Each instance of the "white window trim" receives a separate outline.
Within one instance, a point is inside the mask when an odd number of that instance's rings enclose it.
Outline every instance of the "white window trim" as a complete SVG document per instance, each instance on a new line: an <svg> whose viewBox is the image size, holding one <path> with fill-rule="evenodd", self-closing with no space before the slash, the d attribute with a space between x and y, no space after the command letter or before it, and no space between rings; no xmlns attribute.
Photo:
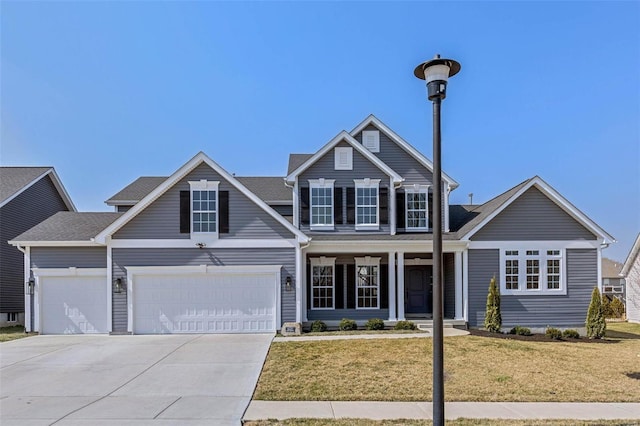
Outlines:
<svg viewBox="0 0 640 426"><path fill-rule="evenodd" d="M377 130L364 130L362 133L362 145L372 153L380 153L380 132ZM369 146L368 147L367 142L368 136L374 136L374 141L373 145Z"/></svg>
<svg viewBox="0 0 640 426"><path fill-rule="evenodd" d="M367 178L363 179L354 179L355 187L355 230L379 230L380 226L380 193L379 189L380 179L372 179ZM357 200L358 199L357 192L359 188L375 188L377 192L376 201L376 222L371 224L358 224L358 208L359 206Z"/></svg>
<svg viewBox="0 0 640 426"><path fill-rule="evenodd" d="M335 190L334 186L335 180L333 179L327 179L321 178L319 179L313 179L308 180L309 184L309 224L311 230L334 230L335 225L334 222L334 214L335 210L334 201ZM326 188L331 187L331 224L313 224L313 204L312 202L313 198L312 193L314 188Z"/></svg>
<svg viewBox="0 0 640 426"><path fill-rule="evenodd" d="M335 293L336 287L335 283L336 275L335 257L328 257L322 256L320 257L316 257L310 258L311 272L310 277L311 281L309 286L311 294L310 301L311 301L309 309L314 310L335 310ZM313 281L313 266L332 266L333 275L332 280L332 307L318 308L320 307L314 307L313 288L314 290Z"/></svg>
<svg viewBox="0 0 640 426"><path fill-rule="evenodd" d="M430 185L422 185L416 184L414 185L408 185L404 186L405 196L405 230L408 232L412 232L429 231L429 191ZM409 220L408 215L408 199L407 194L415 194L417 193L424 193L426 198L426 210L425 214L426 222L426 227L408 227Z"/></svg>
<svg viewBox="0 0 640 426"><path fill-rule="evenodd" d="M373 257L367 256L365 257L356 257L355 259L356 265L355 270L356 268L355 285L356 285L355 292L355 306L356 310L380 310L380 275L381 277L380 268L380 257ZM362 266L376 266L377 268L376 286L377 292L376 303L376 307L359 307L358 304L359 299L358 294L358 269ZM368 286L365 288L373 288L373 286Z"/></svg>
<svg viewBox="0 0 640 426"><path fill-rule="evenodd" d="M220 209L219 198L219 181L208 181L203 179L199 181L189 181L190 189L190 199L189 210L190 214L189 218L190 224L190 230L191 240L196 240L203 243L211 242L218 239L219 233L219 213ZM193 191L216 191L216 232L193 232Z"/></svg>
<svg viewBox="0 0 640 426"><path fill-rule="evenodd" d="M334 170L353 170L353 147L336 147L334 151ZM346 155L346 163L343 164L341 161L342 155Z"/></svg>
<svg viewBox="0 0 640 426"><path fill-rule="evenodd" d="M503 295L514 295L518 296L537 295L567 295L566 276L566 249L555 247L531 247L526 245L516 248L514 247L500 248L500 293ZM539 259L539 287L536 289L527 289L527 280L526 259ZM551 289L547 288L548 283L547 266L547 260L558 259L560 262L560 278L559 289ZM506 289L506 262L509 258L518 260L518 289ZM556 250L561 253L558 255L548 255L546 250ZM527 250L536 250L540 253L537 255L526 255ZM506 251L512 251L517 250L519 255L509 256L506 255Z"/></svg>

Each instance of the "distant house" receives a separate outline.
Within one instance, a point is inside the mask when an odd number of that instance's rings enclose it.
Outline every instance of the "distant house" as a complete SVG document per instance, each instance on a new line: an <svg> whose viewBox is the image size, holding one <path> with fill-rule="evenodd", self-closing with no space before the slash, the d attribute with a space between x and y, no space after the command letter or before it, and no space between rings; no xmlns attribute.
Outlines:
<svg viewBox="0 0 640 426"><path fill-rule="evenodd" d="M342 317L363 323L372 318L382 318L389 326L406 319L429 323L432 317L433 253L433 166L430 160L372 114L350 131L342 131L314 152L290 155L286 177L234 177L201 151L168 177L141 177L107 200L116 211L109 213L58 213L11 241L27 251L26 262L35 281L36 293L26 298L35 306L32 329L44 333L232 333L275 332L287 321L309 326L316 319L336 326ZM443 254L444 315L448 325L482 327L489 281L495 276L501 289L503 327L582 327L593 289L602 283L600 261L603 247L615 239L538 176L527 179L481 205L450 205L450 193L460 185L443 172Z"/></svg>
<svg viewBox="0 0 640 426"><path fill-rule="evenodd" d="M640 323L640 233L636 239L624 264L621 273L625 277L626 283L626 301L625 308L628 321L633 322Z"/></svg>
<svg viewBox="0 0 640 426"><path fill-rule="evenodd" d="M607 258L602 257L602 295L608 297L611 301L615 297L624 302L625 298L625 279L621 276L621 272L623 265L623 263Z"/></svg>
<svg viewBox="0 0 640 426"><path fill-rule="evenodd" d="M55 171L52 167L0 167L0 326L14 325L24 323L25 301L25 282L23 253L17 248L8 244L7 242L32 227L59 211L75 211L75 207Z"/></svg>

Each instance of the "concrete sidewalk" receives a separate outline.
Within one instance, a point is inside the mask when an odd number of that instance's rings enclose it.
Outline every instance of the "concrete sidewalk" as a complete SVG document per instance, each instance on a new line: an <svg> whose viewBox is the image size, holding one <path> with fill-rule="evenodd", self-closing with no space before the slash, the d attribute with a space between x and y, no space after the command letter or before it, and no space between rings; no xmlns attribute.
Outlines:
<svg viewBox="0 0 640 426"><path fill-rule="evenodd" d="M328 401L260 401L252 400L242 420L254 420L300 418L323 418L327 419L350 418L360 418L378 420L409 419L432 419L432 402L378 402L368 401L364 402ZM448 420L460 418L513 419L554 419L599 420L629 419L640 420L640 403L562 403L542 402L538 403L520 402L448 402L445 406L445 415Z"/></svg>

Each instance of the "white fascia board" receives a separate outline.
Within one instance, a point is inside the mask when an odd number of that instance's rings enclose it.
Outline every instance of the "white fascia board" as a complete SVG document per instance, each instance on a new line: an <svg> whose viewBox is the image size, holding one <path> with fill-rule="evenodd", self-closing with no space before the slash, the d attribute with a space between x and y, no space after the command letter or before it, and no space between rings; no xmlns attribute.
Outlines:
<svg viewBox="0 0 640 426"><path fill-rule="evenodd" d="M433 252L433 241L429 240L419 241L420 240L404 241L382 241L384 240L373 241L364 239L357 241L313 241L309 246L304 249L307 254L311 253L315 254L324 253L365 253L369 254L376 253L387 253L391 251L398 252ZM468 243L461 241L443 241L443 252L462 252L466 250Z"/></svg>
<svg viewBox="0 0 640 426"><path fill-rule="evenodd" d="M169 177L162 183L104 230L97 235L95 239L97 242L104 243L107 236L111 236L137 215L198 166L202 163L206 164L219 174L224 179L250 199L296 236L299 242L307 242L309 238L285 219L248 189L235 178L201 151Z"/></svg>
<svg viewBox="0 0 640 426"><path fill-rule="evenodd" d="M107 276L107 268L83 268L69 267L67 268L33 268L32 270L35 277L44 277L67 276L94 276L98 277Z"/></svg>
<svg viewBox="0 0 640 426"><path fill-rule="evenodd" d="M114 201L105 201L105 203L109 206L132 206L136 204L139 200L138 201L134 200L116 200Z"/></svg>
<svg viewBox="0 0 640 426"><path fill-rule="evenodd" d="M52 181L63 201L69 210L75 212L77 210L70 197L54 169L55 168L50 168L34 179L26 185L6 199L0 203L0 207L4 206L24 192L47 175L51 174Z"/></svg>
<svg viewBox="0 0 640 426"><path fill-rule="evenodd" d="M325 155L340 142L344 140L356 150L396 182L398 183L404 180L400 175L383 162L376 156L363 146L348 133L343 130L326 144L310 158L292 172L286 177L286 182L293 184L298 176Z"/></svg>
<svg viewBox="0 0 640 426"><path fill-rule="evenodd" d="M629 253L621 271L620 275L626 277L631 269L635 261L640 254L640 233L639 233Z"/></svg>
<svg viewBox="0 0 640 426"><path fill-rule="evenodd" d="M282 270L282 265L246 265L218 266L204 265L191 266L125 266L128 276L143 275L154 275L201 274L207 275L210 274L243 274L272 273L278 273Z"/></svg>
<svg viewBox="0 0 640 426"><path fill-rule="evenodd" d="M353 137L370 125L370 124L382 131L399 146L411 155L419 162L433 173L433 163L415 148L376 117L372 114L354 128L350 133ZM445 182L448 183L452 190L456 189L459 185L456 181L445 173L442 171L442 176Z"/></svg>
<svg viewBox="0 0 640 426"><path fill-rule="evenodd" d="M101 244L94 241L12 241L14 240L6 242L16 247L87 247L85 246L94 247L104 247L106 244Z"/></svg>
<svg viewBox="0 0 640 426"><path fill-rule="evenodd" d="M477 232L503 211L530 188L534 186L573 218L584 226L601 239L600 243L613 243L617 241L614 238L595 223L574 206L570 202L538 176L535 176L493 212L461 238L463 240L468 240Z"/></svg>
<svg viewBox="0 0 640 426"><path fill-rule="evenodd" d="M297 239L219 239L215 241L208 242L203 249L256 248L295 248L297 244ZM193 240L189 238L185 239L112 239L109 245L113 248L198 248Z"/></svg>

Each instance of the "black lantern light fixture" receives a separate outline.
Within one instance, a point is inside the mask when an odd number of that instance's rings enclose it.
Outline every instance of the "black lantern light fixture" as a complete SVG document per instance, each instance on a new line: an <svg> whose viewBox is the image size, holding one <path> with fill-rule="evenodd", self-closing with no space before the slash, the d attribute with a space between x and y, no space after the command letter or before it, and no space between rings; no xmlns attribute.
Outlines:
<svg viewBox="0 0 640 426"><path fill-rule="evenodd" d="M291 291L292 289L292 279L290 275L286 277L285 283L285 287L286 291Z"/></svg>
<svg viewBox="0 0 640 426"><path fill-rule="evenodd" d="M34 294L35 284L35 279L32 277L27 281L25 290L26 295L32 295Z"/></svg>
<svg viewBox="0 0 640 426"><path fill-rule="evenodd" d="M457 61L449 59L444 59L437 55L433 59L422 63L415 68L414 75L426 82L428 99L433 102L433 260L433 400L433 426L441 426L445 425L444 402L444 373L443 360L444 356L443 339L443 273L442 250L442 194L441 147L440 113L442 100L446 98L446 91L448 78L458 73L461 67Z"/></svg>
<svg viewBox="0 0 640 426"><path fill-rule="evenodd" d="M123 282L122 278L119 277L114 280L114 292L118 294L123 292Z"/></svg>

